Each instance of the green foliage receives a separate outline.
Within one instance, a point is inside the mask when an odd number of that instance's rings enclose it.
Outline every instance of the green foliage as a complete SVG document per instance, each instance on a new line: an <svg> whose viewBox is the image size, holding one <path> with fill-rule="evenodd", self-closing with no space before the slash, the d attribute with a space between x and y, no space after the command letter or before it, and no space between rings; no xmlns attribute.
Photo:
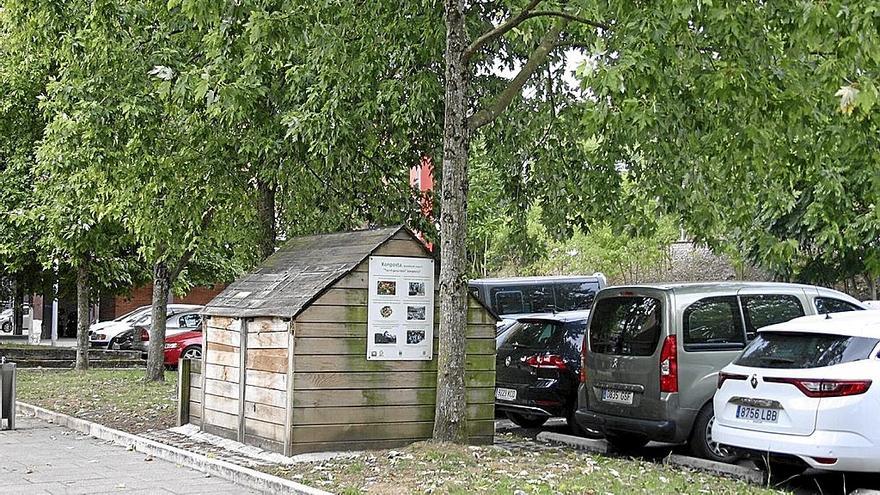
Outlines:
<svg viewBox="0 0 880 495"><path fill-rule="evenodd" d="M589 156L592 162L624 165L646 198L658 198L663 210L682 217L687 231L712 245L746 253L747 257L783 277L825 282L876 269L880 223L875 207L878 196L878 113L871 110L876 99L880 38L878 9L845 1L750 4L667 2L646 5L623 2L604 3L597 15L615 19L614 28L596 40L594 51L598 56L584 64L581 73L584 85L596 93L582 122L584 133L601 143Z"/></svg>

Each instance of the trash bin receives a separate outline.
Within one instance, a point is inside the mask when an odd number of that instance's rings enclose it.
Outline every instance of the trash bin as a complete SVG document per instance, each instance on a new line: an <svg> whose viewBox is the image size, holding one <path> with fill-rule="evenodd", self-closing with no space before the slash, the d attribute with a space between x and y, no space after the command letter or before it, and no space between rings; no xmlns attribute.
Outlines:
<svg viewBox="0 0 880 495"><path fill-rule="evenodd" d="M4 424L3 420L5 420L5 429L15 429L16 399L16 367L15 363L7 363L5 357L0 359L0 424Z"/></svg>

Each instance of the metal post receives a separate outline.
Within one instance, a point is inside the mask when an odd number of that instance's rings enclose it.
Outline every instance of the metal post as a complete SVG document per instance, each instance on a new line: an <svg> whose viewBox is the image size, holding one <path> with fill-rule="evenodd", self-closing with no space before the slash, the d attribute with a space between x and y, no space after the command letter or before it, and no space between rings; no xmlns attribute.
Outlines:
<svg viewBox="0 0 880 495"><path fill-rule="evenodd" d="M6 363L5 356L0 359L0 424L2 424L2 419L7 419L7 427L4 429L15 429L16 403L16 377L17 373L15 363Z"/></svg>

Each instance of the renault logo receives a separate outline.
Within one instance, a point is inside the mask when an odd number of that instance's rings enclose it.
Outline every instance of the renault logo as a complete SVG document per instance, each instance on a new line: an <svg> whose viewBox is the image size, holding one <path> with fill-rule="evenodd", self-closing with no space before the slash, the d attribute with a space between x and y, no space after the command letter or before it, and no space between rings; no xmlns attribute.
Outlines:
<svg viewBox="0 0 880 495"><path fill-rule="evenodd" d="M751 385L754 388L752 389L756 389L758 385L758 380L756 375L753 375L753 376L750 381Z"/></svg>
<svg viewBox="0 0 880 495"><path fill-rule="evenodd" d="M505 366L508 367L510 366L511 362L511 357L509 356L507 356L505 360Z"/></svg>

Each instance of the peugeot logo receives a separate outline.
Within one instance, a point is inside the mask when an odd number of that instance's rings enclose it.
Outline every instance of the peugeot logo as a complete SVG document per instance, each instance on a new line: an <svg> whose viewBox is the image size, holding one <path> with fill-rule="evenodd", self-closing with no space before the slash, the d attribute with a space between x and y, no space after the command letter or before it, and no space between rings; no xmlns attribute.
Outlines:
<svg viewBox="0 0 880 495"><path fill-rule="evenodd" d="M507 356L505 360L505 366L508 367L510 366L511 362L511 357L509 356Z"/></svg>
<svg viewBox="0 0 880 495"><path fill-rule="evenodd" d="M752 389L756 389L758 385L758 380L756 375L753 375L753 376L750 381L751 385L754 388Z"/></svg>

